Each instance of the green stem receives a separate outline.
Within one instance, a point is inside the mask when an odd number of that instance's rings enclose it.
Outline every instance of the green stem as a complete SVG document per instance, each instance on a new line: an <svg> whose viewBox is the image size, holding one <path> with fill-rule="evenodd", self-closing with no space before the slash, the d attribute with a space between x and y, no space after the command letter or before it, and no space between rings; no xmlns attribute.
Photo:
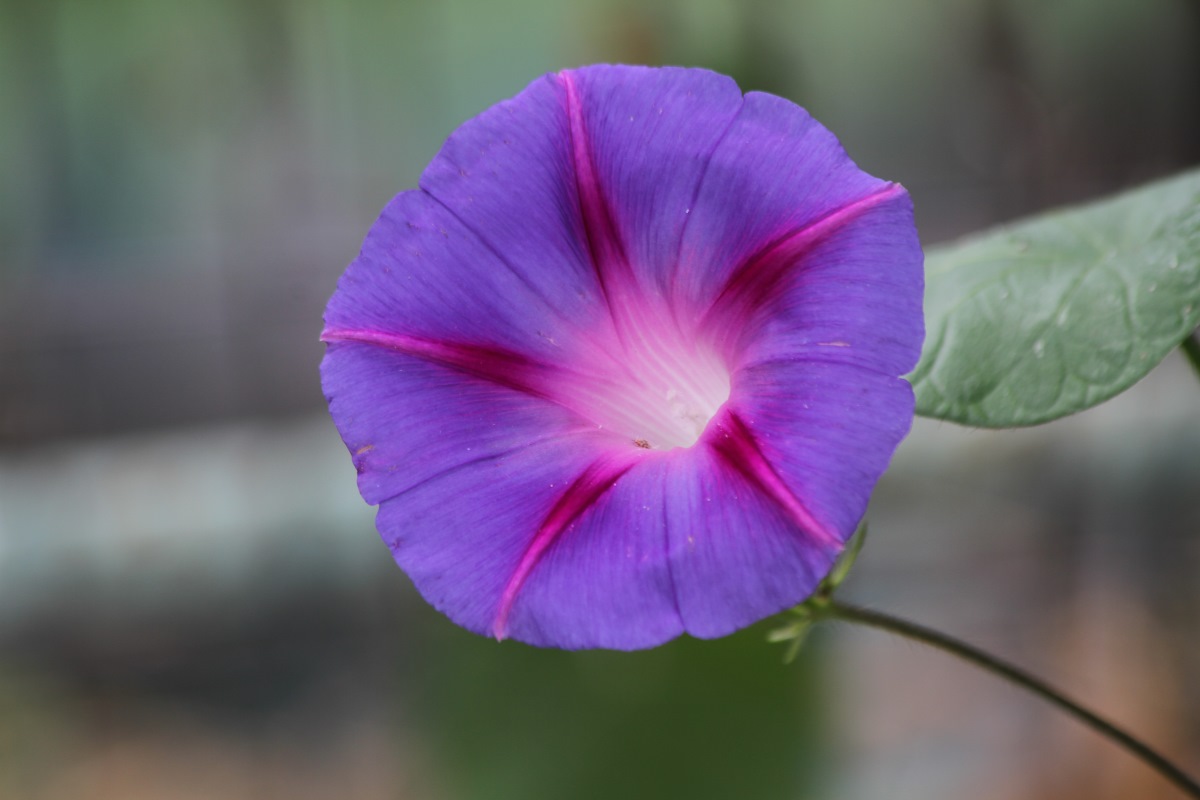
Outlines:
<svg viewBox="0 0 1200 800"><path fill-rule="evenodd" d="M1200 331L1195 331L1184 339L1181 344L1181 348L1185 356L1200 377Z"/></svg>
<svg viewBox="0 0 1200 800"><path fill-rule="evenodd" d="M1083 707L1049 685L1017 667L990 655L964 642L926 627L885 614L828 599L812 610L817 618L833 619L865 625L929 645L963 659L1031 692L1066 712L1134 755L1193 798L1200 798L1200 785L1172 763L1140 740Z"/></svg>

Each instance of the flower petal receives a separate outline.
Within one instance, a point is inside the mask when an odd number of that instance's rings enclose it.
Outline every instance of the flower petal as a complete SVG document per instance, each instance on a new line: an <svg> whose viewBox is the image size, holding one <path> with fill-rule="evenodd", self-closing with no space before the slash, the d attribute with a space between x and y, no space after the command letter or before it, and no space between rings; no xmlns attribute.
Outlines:
<svg viewBox="0 0 1200 800"><path fill-rule="evenodd" d="M573 123L572 130L585 217L608 216L621 252L641 289L652 297L664 295L679 252L681 238L710 157L742 105L742 93L730 78L704 70L600 65L562 73L560 77L567 89L567 108Z"/></svg>
<svg viewBox="0 0 1200 800"><path fill-rule="evenodd" d="M923 334L920 318L923 260L911 216L911 205L903 189L865 174L848 158L835 137L797 106L771 95L752 93L711 158L682 245L677 278L683 306L707 311L705 328L718 328L729 338L738 338L734 351L749 341L781 345L768 355L798 347L855 346L873 369L902 375L915 364ZM770 330L744 330L750 322L770 321ZM773 339L779 331L787 334L786 339Z"/></svg>
<svg viewBox="0 0 1200 800"><path fill-rule="evenodd" d="M541 555L537 567L528 574L508 616L508 634L522 641L571 649L597 647L625 650L654 646L677 636L684 630L677 607L667 548L666 527L671 499L667 495L671 453L636 451L636 464L602 487L593 482L591 500Z"/></svg>
<svg viewBox="0 0 1200 800"><path fill-rule="evenodd" d="M849 209L852 219L836 221L837 231L800 242L804 235L798 235L750 265L759 269L758 278L735 279L708 313L704 327L724 334L724 350L736 353L740 364L783 358L836 361L855 364L884 374L901 375L915 367L924 335L922 316L923 256L913 225L908 195L894 185L888 190L871 195Z"/></svg>
<svg viewBox="0 0 1200 800"><path fill-rule="evenodd" d="M325 312L326 335L352 331L380 334L400 334L429 341L508 349L537 360L562 361L564 348L575 350L585 347L581 322L600 326L607 317L601 308L564 317L544 294L544 287L513 270L439 202L421 191L398 194L386 207L367 236L359 256L348 266Z"/></svg>
<svg viewBox="0 0 1200 800"><path fill-rule="evenodd" d="M669 556L680 616L687 632L701 638L719 637L795 604L812 592L841 549L835 544L819 544L801 528L787 508L711 446L669 453L671 468L666 480L668 509L667 516Z"/></svg>
<svg viewBox="0 0 1200 800"><path fill-rule="evenodd" d="M420 178L419 186L468 228L491 252L528 285L536 286L548 304L564 317L590 329L602 325L608 313L588 249L577 189L566 88L556 75L548 75L537 80L512 99L501 102L461 126L448 139Z"/></svg>
<svg viewBox="0 0 1200 800"><path fill-rule="evenodd" d="M515 578L532 586L545 570L537 535L560 506L559 501L588 469L601 448L585 440L593 434L584 433L577 437L552 437L461 465L456 469L439 474L382 503L375 523L399 566L407 573L426 600L461 626L480 634L493 635L501 623L500 636L510 629L515 637L536 643L561 645L568 631L553 630L543 637L526 636L521 614L526 602L526 588L520 585L514 597L507 597ZM575 531L563 530L556 535L569 538ZM543 609L535 605L533 614L540 619ZM585 506L594 504L602 496L594 496ZM582 609L568 609L578 618ZM504 607L515 599L514 608ZM534 562L525 563L532 553Z"/></svg>
<svg viewBox="0 0 1200 800"><path fill-rule="evenodd" d="M865 512L871 490L887 466L896 448L911 427L914 400L911 387L906 381L852 365L831 362L794 360L763 363L740 370L735 379L735 389L727 406L744 423L765 460L813 518L844 542L852 534Z"/></svg>
<svg viewBox="0 0 1200 800"><path fill-rule="evenodd" d="M595 428L566 408L537 396L439 362L372 343L330 340L322 368L322 383L336 424L354 460L361 494L368 503L377 504L433 478L479 460L493 458L548 438L561 438Z"/></svg>

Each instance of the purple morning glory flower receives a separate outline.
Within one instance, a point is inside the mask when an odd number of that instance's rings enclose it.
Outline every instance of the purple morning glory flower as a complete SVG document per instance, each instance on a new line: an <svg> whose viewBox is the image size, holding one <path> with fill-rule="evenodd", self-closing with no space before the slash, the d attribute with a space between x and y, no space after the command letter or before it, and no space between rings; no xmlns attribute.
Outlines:
<svg viewBox="0 0 1200 800"><path fill-rule="evenodd" d="M859 171L830 133L798 106L772 95L741 92L731 79L698 69L595 66L546 76L457 129L422 175L419 189L399 194L384 210L328 302L322 382L334 420L353 457L363 499L379 506L377 526L396 559L428 601L468 630L549 647L634 649L656 645L685 632L702 638L721 636L803 600L828 570L865 511L870 492L911 424L914 398L903 376L915 365L922 339L922 256L905 190Z"/></svg>

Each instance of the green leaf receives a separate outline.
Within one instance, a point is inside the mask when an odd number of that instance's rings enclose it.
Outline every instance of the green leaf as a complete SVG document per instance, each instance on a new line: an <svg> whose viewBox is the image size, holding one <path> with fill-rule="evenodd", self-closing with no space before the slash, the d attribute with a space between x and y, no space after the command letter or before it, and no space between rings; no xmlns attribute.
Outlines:
<svg viewBox="0 0 1200 800"><path fill-rule="evenodd" d="M909 378L915 389L918 414L975 426L1010 427L1037 424L1083 410L1112 397L1138 381L1200 324L1200 169L1104 201L1049 213L927 252L926 299L927 338L920 362Z"/></svg>

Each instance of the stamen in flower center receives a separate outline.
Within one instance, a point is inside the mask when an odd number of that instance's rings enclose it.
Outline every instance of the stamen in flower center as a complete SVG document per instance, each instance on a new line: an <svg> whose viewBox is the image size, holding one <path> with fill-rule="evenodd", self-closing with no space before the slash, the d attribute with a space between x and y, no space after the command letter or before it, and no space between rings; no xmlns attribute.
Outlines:
<svg viewBox="0 0 1200 800"><path fill-rule="evenodd" d="M660 450L691 446L700 438L708 423L730 396L730 372L720 357L704 343L682 334L673 324L643 319L642 324L625 326L620 344L606 349L618 355L596 360L609 366L591 372L593 380L581 380L569 389L571 405L601 427L620 434L638 447Z"/></svg>
<svg viewBox="0 0 1200 800"><path fill-rule="evenodd" d="M643 401L647 404L643 411L647 431L656 429L659 449L690 446L698 440L709 422L730 395L729 373L715 356L693 352L690 357L670 366L675 369L666 370L644 382L647 393ZM656 390L661 392L661 399L657 404L652 395Z"/></svg>

